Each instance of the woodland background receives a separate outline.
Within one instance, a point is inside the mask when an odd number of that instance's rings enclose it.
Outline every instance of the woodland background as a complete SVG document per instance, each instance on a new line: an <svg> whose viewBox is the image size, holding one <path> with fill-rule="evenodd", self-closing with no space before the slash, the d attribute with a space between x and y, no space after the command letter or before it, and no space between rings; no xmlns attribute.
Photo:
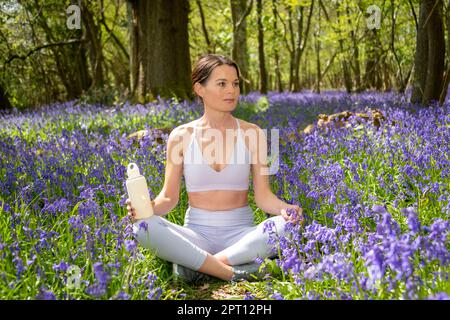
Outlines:
<svg viewBox="0 0 450 320"><path fill-rule="evenodd" d="M229 0L208 1L202 0L138 1L108 0L90 1L53 1L28 0L24 1L3 1L0 5L0 108L34 108L56 102L75 100L109 105L126 101L144 103L160 97L176 97L180 99L193 99L190 80L191 66L200 55L210 52L230 56L239 64L242 74L242 93L277 91L299 92L303 90L318 92L329 89L340 89L350 92L359 92L367 90L409 92L411 102L426 105L432 100L444 101L449 81L450 21L448 3L443 1L393 0L364 0L358 1L340 0Z"/></svg>

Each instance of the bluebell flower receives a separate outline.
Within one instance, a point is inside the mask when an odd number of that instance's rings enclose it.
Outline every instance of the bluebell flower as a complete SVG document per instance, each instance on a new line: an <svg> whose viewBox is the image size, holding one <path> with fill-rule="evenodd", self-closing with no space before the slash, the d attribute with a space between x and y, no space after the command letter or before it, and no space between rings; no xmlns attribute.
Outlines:
<svg viewBox="0 0 450 320"><path fill-rule="evenodd" d="M428 297L429 300L450 300L450 296L445 292L439 292L434 294L433 294Z"/></svg>
<svg viewBox="0 0 450 320"><path fill-rule="evenodd" d="M407 216L407 223L410 230L412 234L417 234L421 228L420 223L418 218L417 213L414 208L410 207L406 208L401 210L402 213Z"/></svg>
<svg viewBox="0 0 450 320"><path fill-rule="evenodd" d="M281 293L277 292L274 292L271 297L276 300L284 300L284 298Z"/></svg>
<svg viewBox="0 0 450 320"><path fill-rule="evenodd" d="M128 252L134 252L135 248L136 250L137 245L135 240L125 240L125 247Z"/></svg>
<svg viewBox="0 0 450 320"><path fill-rule="evenodd" d="M148 225L146 221L141 221L139 224L139 229L142 229L146 231L148 230Z"/></svg>
<svg viewBox="0 0 450 320"><path fill-rule="evenodd" d="M255 296L253 295L249 292L245 292L244 299L245 300L255 300Z"/></svg>
<svg viewBox="0 0 450 320"><path fill-rule="evenodd" d="M44 287L41 287L38 294L35 298L35 299L40 300L56 300L56 297L54 293L50 291L45 289Z"/></svg>
<svg viewBox="0 0 450 320"><path fill-rule="evenodd" d="M275 229L275 225L274 221L270 220L268 220L264 222L263 229L263 233L267 233L265 232L271 233L275 232L274 227Z"/></svg>

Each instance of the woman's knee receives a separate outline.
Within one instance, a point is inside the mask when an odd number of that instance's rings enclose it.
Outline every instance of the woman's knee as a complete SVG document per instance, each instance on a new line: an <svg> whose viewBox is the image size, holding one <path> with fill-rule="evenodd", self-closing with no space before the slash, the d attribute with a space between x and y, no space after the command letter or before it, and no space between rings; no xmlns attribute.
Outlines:
<svg viewBox="0 0 450 320"><path fill-rule="evenodd" d="M135 234L136 238L141 245L147 248L153 248L152 244L159 231L158 231L161 227L165 227L164 219L159 216L153 215L155 216L139 221L135 222L133 225L133 233Z"/></svg>
<svg viewBox="0 0 450 320"><path fill-rule="evenodd" d="M270 221L274 224L274 228L271 228L279 235L284 235L287 222L282 215L277 215L266 220L266 221Z"/></svg>

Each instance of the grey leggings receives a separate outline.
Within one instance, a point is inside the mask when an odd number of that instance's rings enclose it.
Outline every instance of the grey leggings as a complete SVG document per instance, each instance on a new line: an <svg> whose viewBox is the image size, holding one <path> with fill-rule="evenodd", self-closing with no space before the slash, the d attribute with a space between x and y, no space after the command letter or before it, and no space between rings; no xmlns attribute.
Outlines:
<svg viewBox="0 0 450 320"><path fill-rule="evenodd" d="M243 207L224 211L211 211L189 206L186 212L184 226L177 225L159 216L155 215L149 218L135 222L133 226L133 231L142 246L149 249L157 256L162 259L185 266L194 270L198 270L204 262L208 253L213 255L219 253L226 256L231 265L237 265L252 262L258 257L262 259L275 256L274 252L270 249L275 245L268 243L270 233L264 232L264 222L273 221L274 225L272 230L282 236L285 231L285 219L281 216L274 216L257 225L253 224L253 211L249 205Z"/></svg>

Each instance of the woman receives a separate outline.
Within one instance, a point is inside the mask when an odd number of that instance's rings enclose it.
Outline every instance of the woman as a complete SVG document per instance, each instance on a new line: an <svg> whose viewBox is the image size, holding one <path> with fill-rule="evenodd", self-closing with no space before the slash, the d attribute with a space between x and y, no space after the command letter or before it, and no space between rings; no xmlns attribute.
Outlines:
<svg viewBox="0 0 450 320"><path fill-rule="evenodd" d="M256 125L233 117L231 113L236 107L240 95L239 80L239 69L236 63L221 55L209 54L200 58L193 68L192 81L194 91L204 105L204 113L202 117L189 123L176 127L168 137L166 170L164 185L160 193L152 202L155 215L145 220L144 224L140 221L134 222L134 230L140 244L150 249L159 257L174 263L174 272L189 281L206 274L225 280L251 279L250 274L258 271L253 260L258 257L264 258L273 256L271 245L267 243L269 235L263 231L264 223L269 220L273 221L277 234L283 234L286 221L290 220L295 223L301 221L302 210L299 206L286 203L277 198L270 189L267 173L267 143L263 131ZM184 174L188 196L189 206L186 212L184 227L174 224L161 217L173 209L179 201L181 175ZM250 169L253 177L255 204L265 212L274 215L257 226L253 226L253 212L248 203L248 189ZM134 217L134 210L128 198L127 207L130 216ZM286 209L294 209L297 214L289 215ZM229 139L229 132L233 133L231 143ZM208 153L212 146L215 152ZM234 148L226 148L231 144ZM222 143L225 139L228 143Z"/></svg>

